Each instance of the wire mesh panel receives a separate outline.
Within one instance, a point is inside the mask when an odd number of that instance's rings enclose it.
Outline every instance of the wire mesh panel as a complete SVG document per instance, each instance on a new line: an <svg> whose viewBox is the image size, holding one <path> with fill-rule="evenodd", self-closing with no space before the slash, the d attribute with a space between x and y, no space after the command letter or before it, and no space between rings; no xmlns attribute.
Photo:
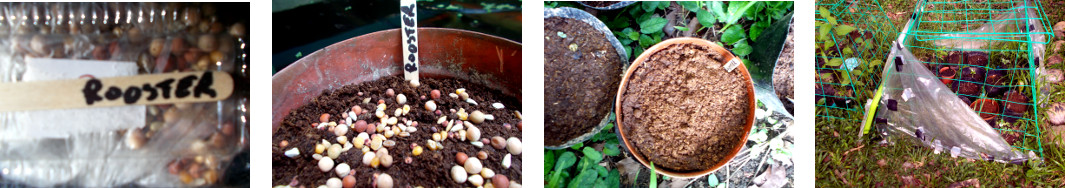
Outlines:
<svg viewBox="0 0 1065 188"><path fill-rule="evenodd" d="M964 102L1001 134L1003 138L1015 148L1036 152L1042 157L1042 150L1036 101L1036 71L1040 64L1043 47L1052 33L1044 31L1050 24L1037 1L933 1L919 1L909 23L906 27L902 45L911 51L932 72Z"/></svg>
<svg viewBox="0 0 1065 188"><path fill-rule="evenodd" d="M816 115L818 121L833 121L860 122L864 111L864 102L872 98L880 80L880 73L883 66L883 59L890 51L890 44L897 36L898 30L876 0L827 0L817 2L816 23L816 57L817 67L815 95L817 100L817 110Z"/></svg>

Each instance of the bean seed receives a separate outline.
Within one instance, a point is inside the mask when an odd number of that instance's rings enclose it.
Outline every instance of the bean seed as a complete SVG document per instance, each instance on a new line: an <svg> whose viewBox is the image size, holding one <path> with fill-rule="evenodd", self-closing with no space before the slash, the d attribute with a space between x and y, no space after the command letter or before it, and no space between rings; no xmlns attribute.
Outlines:
<svg viewBox="0 0 1065 188"><path fill-rule="evenodd" d="M471 159L466 159L466 160L464 164L465 170L470 174L479 174L483 167L479 159L473 158Z"/></svg>
<svg viewBox="0 0 1065 188"><path fill-rule="evenodd" d="M516 155L520 155L522 152L522 147L521 142L518 138L514 137L510 137L507 141L507 149L511 154Z"/></svg>
<svg viewBox="0 0 1065 188"><path fill-rule="evenodd" d="M351 169L349 165L345 163L340 163L342 164L337 165L336 170L336 174L341 177L348 176L351 171Z"/></svg>
<svg viewBox="0 0 1065 188"><path fill-rule="evenodd" d="M477 158L482 160L486 160L487 158L487 152L483 151L479 151L477 154Z"/></svg>
<svg viewBox="0 0 1065 188"><path fill-rule="evenodd" d="M279 145L282 149L283 148L288 146L288 141L286 140L282 140Z"/></svg>
<svg viewBox="0 0 1065 188"><path fill-rule="evenodd" d="M345 136L346 134L350 129L347 125L341 124L342 125L338 125L338 126L334 131L334 133L338 136Z"/></svg>
<svg viewBox="0 0 1065 188"><path fill-rule="evenodd" d="M323 159L319 160L319 167L322 172L326 172L330 171L333 167L334 165L334 161L330 158L321 158Z"/></svg>
<svg viewBox="0 0 1065 188"><path fill-rule="evenodd" d="M393 186L393 180L391 176L387 174L383 173L377 177L377 184L376 182L377 188L392 188Z"/></svg>
<svg viewBox="0 0 1065 188"><path fill-rule="evenodd" d="M330 114L326 113L324 113L320 115L320 122L324 123L329 122L330 116Z"/></svg>
<svg viewBox="0 0 1065 188"><path fill-rule="evenodd" d="M166 40L162 38L153 38L150 43L149 48L149 53L153 56L158 56L161 52L163 49L166 42Z"/></svg>
<svg viewBox="0 0 1065 188"><path fill-rule="evenodd" d="M340 153L340 151L342 148L342 146L338 144L334 144L330 146L328 150L328 157L334 159L338 158Z"/></svg>
<svg viewBox="0 0 1065 188"><path fill-rule="evenodd" d="M491 178L496 174L492 170L488 168L484 168L481 172L480 175L485 178Z"/></svg>
<svg viewBox="0 0 1065 188"><path fill-rule="evenodd" d="M298 148L292 148L284 153L284 155L290 158L295 158L299 155L299 151Z"/></svg>
<svg viewBox="0 0 1065 188"><path fill-rule="evenodd" d="M363 154L362 163L365 165L370 166L372 161L372 159L376 158L376 157L375 153L371 152L366 152L368 153Z"/></svg>
<svg viewBox="0 0 1065 188"><path fill-rule="evenodd" d="M337 137L337 139L338 143L343 144L347 144L348 142L348 140L346 136L341 136Z"/></svg>
<svg viewBox="0 0 1065 188"><path fill-rule="evenodd" d="M456 183L465 183L467 180L467 174L463 167L461 167L457 165L456 165L451 168L451 172L453 179Z"/></svg>
<svg viewBox="0 0 1065 188"><path fill-rule="evenodd" d="M144 134L142 130L142 128L134 128L136 129L131 129L127 130L126 139L126 145L132 149L138 149L142 147L147 141L147 139Z"/></svg>
<svg viewBox="0 0 1065 188"><path fill-rule="evenodd" d="M346 188L352 188L355 186L356 182L356 178L353 177L355 176L345 176L343 179L343 187Z"/></svg>
<svg viewBox="0 0 1065 188"><path fill-rule="evenodd" d="M204 51L213 51L217 50L218 45L217 44L217 38L214 36L209 34L205 34L199 36L197 44L198 44L198 48Z"/></svg>
<svg viewBox="0 0 1065 188"><path fill-rule="evenodd" d="M387 148L391 148L395 146L396 144L396 142L392 140L387 140L383 142L383 145Z"/></svg>
<svg viewBox="0 0 1065 188"><path fill-rule="evenodd" d="M504 138L497 136L491 138L491 144L495 149L500 150L505 148L507 144L506 142L507 142Z"/></svg>
<svg viewBox="0 0 1065 188"><path fill-rule="evenodd" d="M471 176L470 176L467 181L474 185L475 187L479 187L483 185L484 181L484 179L480 176L482 175L475 174Z"/></svg>
<svg viewBox="0 0 1065 188"><path fill-rule="evenodd" d="M509 184L509 181L507 177L503 175L497 175L492 177L492 183L495 187L496 188L508 188Z"/></svg>
<svg viewBox="0 0 1065 188"><path fill-rule="evenodd" d="M425 107L426 110L433 111L437 109L437 106L435 102L433 101L427 101L424 107Z"/></svg>
<svg viewBox="0 0 1065 188"><path fill-rule="evenodd" d="M315 152L316 154L320 154L326 150L326 146L321 144L317 144L315 148Z"/></svg>
<svg viewBox="0 0 1065 188"><path fill-rule="evenodd" d="M440 98L441 96L441 94L439 90L433 89L430 93L431 98L435 100Z"/></svg>
<svg viewBox="0 0 1065 188"><path fill-rule="evenodd" d="M407 99L405 95L403 94L399 94L397 95L396 96L396 100L398 104L405 104L407 101Z"/></svg>
<svg viewBox="0 0 1065 188"><path fill-rule="evenodd" d="M481 133L479 129L479 128L476 127L471 125L467 130L466 133L467 131L466 137L467 135L467 139L472 140L479 140L481 137Z"/></svg>
<svg viewBox="0 0 1065 188"><path fill-rule="evenodd" d="M381 157L381 165L386 168L390 167L393 163L393 158L389 155L385 155Z"/></svg>
<svg viewBox="0 0 1065 188"><path fill-rule="evenodd" d="M455 158L457 163L460 164L465 164L465 162L468 158L468 157L465 153L461 152L457 152L459 153L456 153L456 157Z"/></svg>
<svg viewBox="0 0 1065 188"><path fill-rule="evenodd" d="M341 188L343 183L342 182L341 180L335 177L328 179L326 185L324 185L328 188Z"/></svg>

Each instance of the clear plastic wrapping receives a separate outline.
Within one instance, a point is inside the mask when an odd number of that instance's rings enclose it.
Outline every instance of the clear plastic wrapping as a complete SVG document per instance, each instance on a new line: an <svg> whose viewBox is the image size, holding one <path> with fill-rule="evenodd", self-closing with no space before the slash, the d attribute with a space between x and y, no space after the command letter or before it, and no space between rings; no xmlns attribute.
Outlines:
<svg viewBox="0 0 1065 188"><path fill-rule="evenodd" d="M884 79L881 84L884 88L876 115L880 129L890 134L912 138L938 152L948 152L953 156L1010 163L1016 163L1039 158L1036 154L1015 149L1000 136L998 132L979 116L948 87L944 84L915 57L911 52L897 44L894 54L886 64L884 70Z"/></svg>
<svg viewBox="0 0 1065 188"><path fill-rule="evenodd" d="M94 129L70 131L65 128L90 123L65 121L61 119L44 122L29 122L18 112L0 113L0 155L0 185L58 186L67 185L102 187L137 185L151 187L163 187L209 185L219 182L233 156L247 148L248 94L247 27L232 18L221 18L220 4L202 3L0 3L0 83L29 81L24 76L37 64L27 63L27 59L56 59L112 61L119 65L136 67L136 74L147 74L194 71L220 71L229 73L235 80L235 92L227 99L216 102L152 105L143 106L144 121L125 126L129 129ZM55 135L41 136L26 134L33 131L54 131ZM236 20L247 20L248 15L236 15ZM60 113L64 111L39 111L31 113ZM78 114L57 114L58 118ZM247 2L236 6L248 9ZM35 129L28 129L26 125L36 125Z"/></svg>

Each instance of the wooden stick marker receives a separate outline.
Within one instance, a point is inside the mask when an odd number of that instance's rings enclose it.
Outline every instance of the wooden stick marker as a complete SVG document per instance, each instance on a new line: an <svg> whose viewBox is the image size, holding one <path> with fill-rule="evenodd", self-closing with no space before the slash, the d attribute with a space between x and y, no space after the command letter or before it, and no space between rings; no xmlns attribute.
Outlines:
<svg viewBox="0 0 1065 188"><path fill-rule="evenodd" d="M405 80L409 81L411 85L417 87L419 84L419 67L417 35L417 31L416 0L401 0L400 4L402 28L402 41L404 62L402 67L404 71L404 76Z"/></svg>
<svg viewBox="0 0 1065 188"><path fill-rule="evenodd" d="M208 71L206 72L191 72L156 74L120 77L98 78L85 77L75 80L38 81L32 82L0 83L0 108L0 112L57 109L100 107L131 105L143 105L219 101L227 98L233 93L234 79L226 72Z"/></svg>

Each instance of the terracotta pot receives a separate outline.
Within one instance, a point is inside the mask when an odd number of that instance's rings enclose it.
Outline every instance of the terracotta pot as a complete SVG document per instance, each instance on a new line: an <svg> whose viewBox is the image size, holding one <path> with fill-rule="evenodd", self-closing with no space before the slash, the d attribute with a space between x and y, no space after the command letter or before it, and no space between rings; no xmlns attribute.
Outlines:
<svg viewBox="0 0 1065 188"><path fill-rule="evenodd" d="M621 82L615 101L615 109L618 132L627 149L632 153L639 162L646 167L650 168L649 160L640 155L628 139L626 132L622 110L622 102L624 91L626 90L629 79L640 65L646 61L651 55L660 51L673 44L691 44L705 46L723 55L719 62L728 62L736 57L730 52L720 46L706 40L695 38L674 38L659 43L651 47L641 54L633 63L627 71ZM661 168L655 168L656 172L667 176L685 178L702 176L715 171L723 166L739 152L746 142L747 136L751 129L754 122L754 113L756 105L754 86L747 68L742 63L733 71L739 71L745 79L749 94L747 98L749 114L748 114L743 128L744 132L735 145L722 160L713 165L711 168L692 172L682 172L672 171Z"/></svg>
<svg viewBox="0 0 1065 188"><path fill-rule="evenodd" d="M323 91L336 89L346 85L376 80L382 77L403 74L400 68L403 60L400 30L392 29L367 34L339 42L306 56L274 75L272 79L273 109L273 131L276 131L284 117L288 115L289 111L307 103ZM419 40L420 76L434 78L456 78L500 90L503 94L513 96L521 100L522 77L521 66L521 44L501 38L469 31L441 28L419 28Z"/></svg>
<svg viewBox="0 0 1065 188"><path fill-rule="evenodd" d="M992 120L996 117L999 112L1001 108L997 101L990 99L985 98L983 99L979 99L971 103L970 106L973 110L977 112L978 114L983 120L988 121Z"/></svg>
<svg viewBox="0 0 1065 188"><path fill-rule="evenodd" d="M939 73L941 82L948 86L950 86L954 79L956 75L956 71L947 66L946 66L939 68Z"/></svg>

